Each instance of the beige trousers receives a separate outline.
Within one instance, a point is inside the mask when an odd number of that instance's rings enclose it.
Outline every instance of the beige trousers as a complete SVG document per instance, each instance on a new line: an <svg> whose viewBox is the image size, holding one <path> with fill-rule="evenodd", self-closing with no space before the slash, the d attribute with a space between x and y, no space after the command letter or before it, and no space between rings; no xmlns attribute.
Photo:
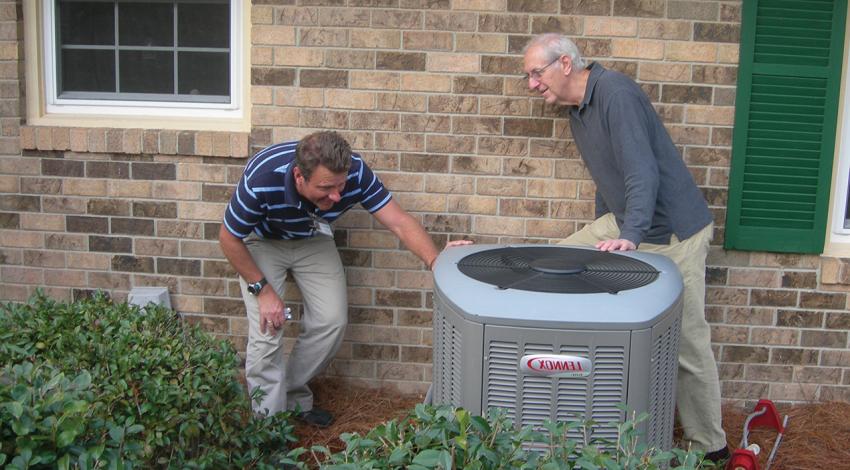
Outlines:
<svg viewBox="0 0 850 470"><path fill-rule="evenodd" d="M711 347L711 330L704 316L705 296L705 264L714 225L709 225L683 242L674 236L668 245L641 243L638 250L664 255L673 260L683 276L684 288L682 330L679 347L679 364L677 388L677 408L685 439L692 442L695 447L708 452L726 447L726 437L721 425L720 392L718 371ZM593 246L599 241L619 238L620 232L613 214L609 213L601 217L561 242L561 244Z"/></svg>
<svg viewBox="0 0 850 470"><path fill-rule="evenodd" d="M266 240L250 237L244 241L254 261L280 297L284 298L284 283L287 270L291 272L302 294L305 308L301 323L301 330L287 361L284 356L283 329L261 333L259 321L259 304L257 298L248 292L245 280L240 278L240 284L249 322L249 332L246 363L246 378L250 391L258 388L264 392L262 399L252 405L255 412L272 414L289 409L311 410L313 406L313 393L306 384L324 369L336 353L342 341L347 321L347 290L344 270L332 237L319 236L300 240Z"/></svg>

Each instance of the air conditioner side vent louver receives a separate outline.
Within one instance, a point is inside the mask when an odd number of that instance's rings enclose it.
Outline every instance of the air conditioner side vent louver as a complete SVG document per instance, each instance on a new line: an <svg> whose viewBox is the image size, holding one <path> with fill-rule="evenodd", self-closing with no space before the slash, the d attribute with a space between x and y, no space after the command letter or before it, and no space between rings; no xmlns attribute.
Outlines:
<svg viewBox="0 0 850 470"><path fill-rule="evenodd" d="M647 428L647 442L654 443L671 442L673 429L664 426L664 418L675 414L675 392L678 367L678 342L681 326L681 317L676 317L665 323L658 325L652 345L652 363L657 365L651 369L650 380L650 389L652 393L649 410L649 422Z"/></svg>
<svg viewBox="0 0 850 470"><path fill-rule="evenodd" d="M516 364L518 360L518 344L510 342L494 342L489 345L488 360L489 366L486 371L487 408L492 407L505 409L512 420L516 418L516 400L517 376Z"/></svg>
<svg viewBox="0 0 850 470"><path fill-rule="evenodd" d="M460 401L463 376L462 368L460 361L454 360L451 365L451 393L452 401L456 402ZM462 337L456 328L451 328L451 350L454 358L463 357L463 350Z"/></svg>

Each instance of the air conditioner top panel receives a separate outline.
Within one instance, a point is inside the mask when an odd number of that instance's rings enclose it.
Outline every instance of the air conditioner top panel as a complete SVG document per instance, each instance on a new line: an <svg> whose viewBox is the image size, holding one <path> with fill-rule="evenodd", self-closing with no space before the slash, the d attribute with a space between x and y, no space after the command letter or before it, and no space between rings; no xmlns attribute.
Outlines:
<svg viewBox="0 0 850 470"><path fill-rule="evenodd" d="M445 302L468 320L483 324L583 329L639 329L651 327L672 310L681 300L682 280L676 265L669 259L660 255L635 251L611 253L603 253L593 248L556 245L470 245L448 248L439 255L434 269L434 278L437 302ZM624 270L626 274L616 273L613 285L605 275L582 275L589 287L567 288L565 292L555 292L559 283L568 284L579 280L576 272L585 270L585 264L594 263L601 256L603 269ZM508 261L500 270L509 272L507 277L489 275L487 264L494 258ZM515 258L529 258L528 263L514 262Z"/></svg>

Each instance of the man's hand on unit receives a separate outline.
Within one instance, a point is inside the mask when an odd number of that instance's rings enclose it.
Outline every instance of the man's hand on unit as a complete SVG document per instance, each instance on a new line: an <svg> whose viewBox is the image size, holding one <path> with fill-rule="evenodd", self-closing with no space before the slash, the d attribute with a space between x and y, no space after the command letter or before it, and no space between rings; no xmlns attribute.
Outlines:
<svg viewBox="0 0 850 470"><path fill-rule="evenodd" d="M443 249L447 249L451 247L470 245L474 243L472 240L456 240L452 241L448 241ZM434 265L438 256L434 256L428 264L428 268L433 271Z"/></svg>
<svg viewBox="0 0 850 470"><path fill-rule="evenodd" d="M602 251L628 251L636 249L636 245L629 240L625 239L614 239L610 240L605 240L597 243L596 248Z"/></svg>
<svg viewBox="0 0 850 470"><path fill-rule="evenodd" d="M451 241L447 241L445 248L448 248L458 246L470 245L474 243L474 241L470 240L455 240Z"/></svg>

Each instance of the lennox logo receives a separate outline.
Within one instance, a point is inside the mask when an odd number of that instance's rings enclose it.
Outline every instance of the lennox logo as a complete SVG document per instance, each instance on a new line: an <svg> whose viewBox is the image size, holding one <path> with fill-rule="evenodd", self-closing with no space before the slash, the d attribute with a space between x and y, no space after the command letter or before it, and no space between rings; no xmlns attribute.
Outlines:
<svg viewBox="0 0 850 470"><path fill-rule="evenodd" d="M520 361L520 368L525 374L552 377L584 377L589 376L592 371L592 364L589 359L581 357L566 355L536 354L534 355L524 355Z"/></svg>

